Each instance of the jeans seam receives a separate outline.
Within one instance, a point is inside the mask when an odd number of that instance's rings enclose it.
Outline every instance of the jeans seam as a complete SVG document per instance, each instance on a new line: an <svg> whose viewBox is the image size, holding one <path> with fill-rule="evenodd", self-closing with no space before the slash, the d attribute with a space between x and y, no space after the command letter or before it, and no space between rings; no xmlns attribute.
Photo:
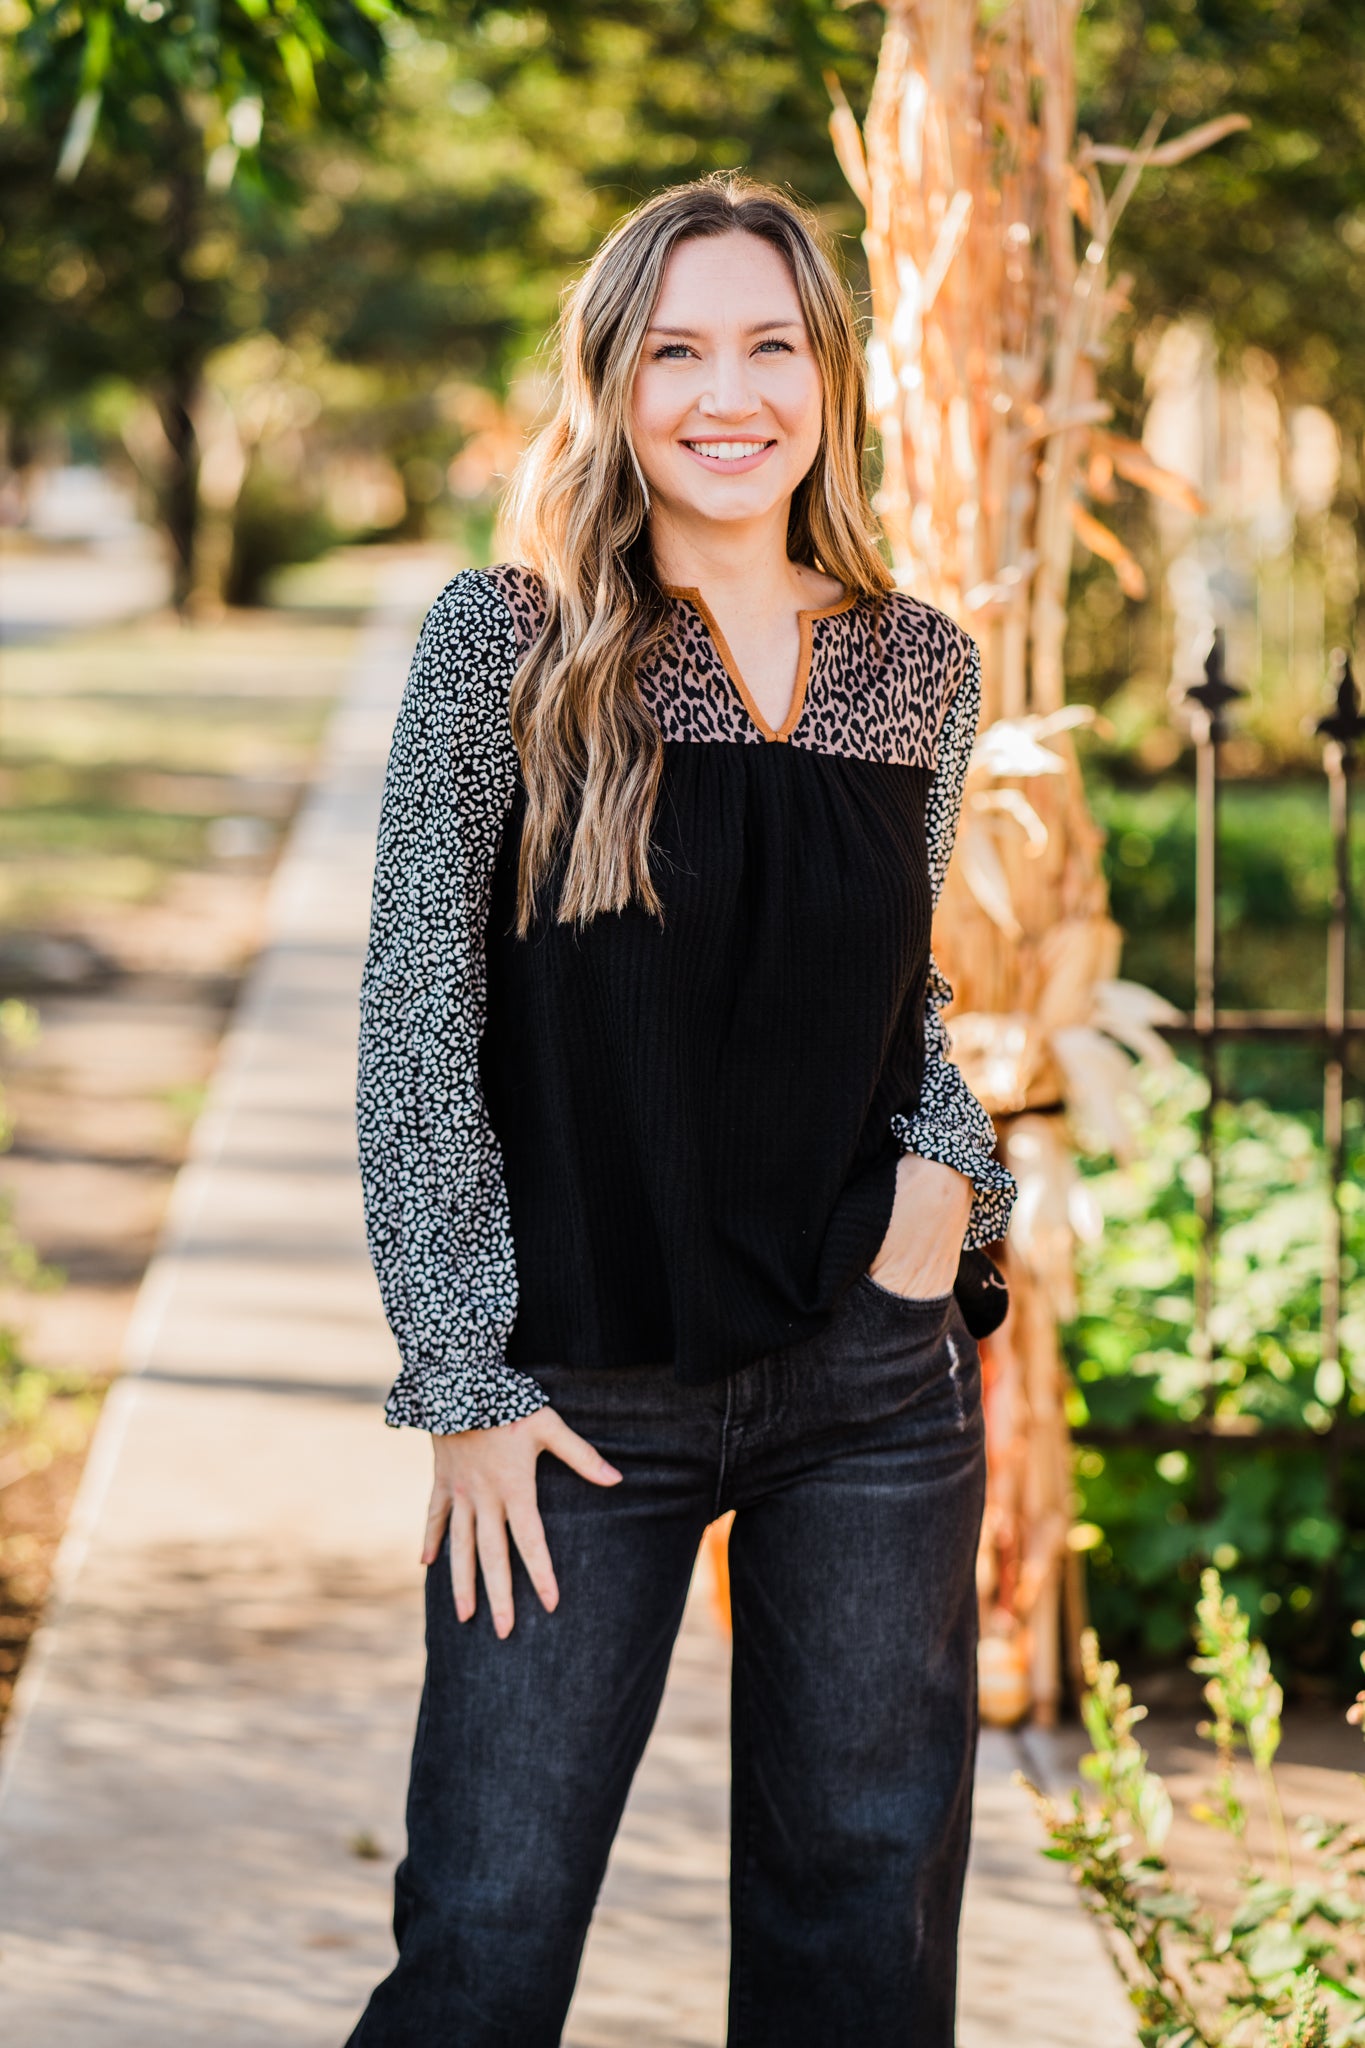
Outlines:
<svg viewBox="0 0 1365 2048"><path fill-rule="evenodd" d="M747 1681L735 1663L739 1681L732 1694L732 1775L740 1796L732 1802L731 1831L731 1865L738 1858L738 1881L732 1880L730 1905L731 1973L726 2048L744 2048L750 2037L751 1985L746 1908L752 1863L750 1851L752 1804L752 1740ZM734 1644L731 1657L738 1659L738 1647Z"/></svg>
<svg viewBox="0 0 1365 2048"><path fill-rule="evenodd" d="M728 1457L735 1392L735 1375L731 1374L726 1381L724 1410L722 1416L719 1454L717 1459L716 1478L710 1520L716 1520L724 1511L723 1505L727 1476Z"/></svg>

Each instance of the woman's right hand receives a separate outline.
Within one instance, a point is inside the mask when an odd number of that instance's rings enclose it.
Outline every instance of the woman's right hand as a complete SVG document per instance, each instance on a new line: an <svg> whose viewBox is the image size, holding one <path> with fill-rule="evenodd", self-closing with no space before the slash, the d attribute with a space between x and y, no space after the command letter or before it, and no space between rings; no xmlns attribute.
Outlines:
<svg viewBox="0 0 1365 2048"><path fill-rule="evenodd" d="M422 1562L435 1563L444 1529L449 1522L452 1589L458 1620L471 1618L476 1606L476 1558L482 1568L496 1635L505 1639L515 1622L508 1537L509 1527L534 1587L547 1613L558 1604L558 1589L537 1503L536 1463L541 1451L550 1451L592 1484L613 1485L623 1476L548 1405L509 1424L432 1436L435 1465Z"/></svg>

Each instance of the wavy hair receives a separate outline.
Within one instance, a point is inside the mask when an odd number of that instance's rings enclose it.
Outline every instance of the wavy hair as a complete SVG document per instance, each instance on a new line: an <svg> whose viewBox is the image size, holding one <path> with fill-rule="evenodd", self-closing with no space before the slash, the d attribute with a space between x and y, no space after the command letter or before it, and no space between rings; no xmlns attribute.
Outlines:
<svg viewBox="0 0 1365 2048"><path fill-rule="evenodd" d="M864 361L852 300L816 217L781 191L730 171L657 192L618 223L564 298L554 337L560 376L558 409L521 458L510 484L503 516L517 553L544 581L549 606L545 629L514 675L509 712L527 794L518 879L517 930L525 936L559 867L556 919L580 924L636 901L662 919L662 904L650 873L650 834L664 760L662 738L636 686L637 667L668 631L669 603L655 568L648 530L648 493L629 432L635 374L671 251L684 241L741 231L761 238L781 253L792 275L822 385L822 434L816 460L791 497L787 539L788 557L841 580L852 595L878 595L892 587L862 477L867 418Z"/></svg>

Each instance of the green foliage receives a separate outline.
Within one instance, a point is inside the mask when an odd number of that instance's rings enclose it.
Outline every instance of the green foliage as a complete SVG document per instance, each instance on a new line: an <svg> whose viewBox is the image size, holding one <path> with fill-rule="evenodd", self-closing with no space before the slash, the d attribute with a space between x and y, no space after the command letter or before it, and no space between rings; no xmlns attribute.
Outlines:
<svg viewBox="0 0 1365 2048"><path fill-rule="evenodd" d="M1245 1834L1246 1817L1237 1782L1236 1760L1241 1747L1249 1752L1278 1835L1284 1843L1284 1824L1274 1784L1272 1765L1281 1737L1282 1692L1271 1671L1269 1656L1263 1644L1250 1638L1250 1621L1232 1596L1223 1592L1217 1573L1211 1570L1202 1574L1200 1599L1196 1611L1197 1656L1190 1660L1192 1670L1207 1676L1204 1694L1213 1718L1202 1727L1215 1744L1220 1767L1210 1817L1236 1836ZM1283 1845L1284 1875L1288 1876L1288 1844Z"/></svg>
<svg viewBox="0 0 1365 2048"><path fill-rule="evenodd" d="M1249 1620L1213 1569L1203 1572L1197 1615L1198 1654L1191 1665L1208 1679L1203 1692L1212 1717L1200 1729L1214 1744L1218 1772L1208 1798L1193 1805L1193 1818L1232 1833L1240 1852L1234 1910L1221 1915L1177 1883L1164 1851L1171 1819L1170 1794L1131 1731L1144 1715L1113 1662L1101 1662L1093 1630L1082 1645L1087 1685L1082 1714L1093 1747L1080 1766L1094 1797L1077 1790L1068 1805L1031 1789L1049 1835L1048 1855L1071 1866L1086 1904L1112 1935L1111 1947L1138 2018L1142 2048L1360 2048L1365 2029L1365 1825L1301 1821L1298 1859L1293 1858L1274 1778L1281 1698L1264 1645L1251 1637ZM1266 1869L1251 1849L1238 1763L1247 1756L1275 1841L1275 1867Z"/></svg>
<svg viewBox="0 0 1365 2048"><path fill-rule="evenodd" d="M252 223L269 266L267 324L296 345L317 336L340 361L365 364L398 379L439 367L499 390L542 342L555 317L564 284L628 207L654 188L727 166L790 186L847 236L850 266L861 283L861 211L842 180L828 140L829 99L821 73L835 70L856 106L867 103L884 19L878 6L835 9L818 0L628 0L597 6L495 7L463 1L446 9L438 36L407 22L393 27L386 117L363 151L336 154L320 142L309 155L313 197L300 209L263 215Z"/></svg>
<svg viewBox="0 0 1365 2048"><path fill-rule="evenodd" d="M0 400L31 426L33 410L77 397L111 374L144 384L256 325L257 304L242 288L243 218L301 195L292 175L305 114L321 122L321 132L363 133L373 115L385 48L380 23L396 16L388 0L305 0L277 13L266 0L209 10L149 0L118 7L89 0L9 0L21 23L4 64L0 138L6 264L0 304Z"/></svg>
<svg viewBox="0 0 1365 2048"><path fill-rule="evenodd" d="M224 7L203 63L203 91L183 92L182 8L148 26L142 1L131 14L118 9L110 62L161 65L155 79L107 91L96 139L73 187L52 179L73 102L89 9L70 7L53 19L51 48L32 43L45 8L6 67L8 103L0 113L0 396L21 459L44 418L110 416L112 393L150 397L174 458L151 467L186 594L195 547L193 439L206 378L221 354L251 336L277 336L317 395L306 455L296 425L279 437L300 474L328 444L387 454L408 486L410 527L418 527L465 438L457 401L461 384L502 392L542 344L567 279L631 202L656 186L729 164L790 185L852 238L863 223L829 148L824 70L836 70L855 105L867 101L884 15L875 5L833 8L817 0L630 0L599 6L495 7L463 0L418 19L341 0L289 12L290 34L311 11L322 24L324 63L313 57L319 104L311 121L278 57L284 9ZM233 157L232 119L260 103L260 142ZM353 53L339 26L353 17L362 27ZM861 248L849 239L850 268L861 283ZM288 517L292 492L281 485L278 510Z"/></svg>
<svg viewBox="0 0 1365 2048"><path fill-rule="evenodd" d="M1117 1663L1101 1663L1088 1651L1086 1676L1089 1687L1081 1702L1082 1718L1093 1748L1080 1764L1083 1775L1096 1786L1104 1803L1136 1824L1149 1844L1159 1849L1167 1836L1172 1817L1172 1805L1162 1779L1147 1769L1147 1756L1132 1731L1148 1710L1133 1703L1131 1691L1120 1679Z"/></svg>
<svg viewBox="0 0 1365 2048"><path fill-rule="evenodd" d="M1167 112L1167 136L1224 111L1244 112L1252 125L1211 150L1139 183L1118 235L1118 262L1132 271L1131 332L1191 308L1203 309L1228 355L1251 343L1274 357L1292 400L1319 402L1358 432L1365 421L1365 333L1360 316L1360 257L1365 234L1365 28L1359 8L1322 0L1087 0L1079 37L1078 126L1098 139L1133 142L1156 107Z"/></svg>
<svg viewBox="0 0 1365 2048"><path fill-rule="evenodd" d="M1209 328L1221 365L1239 379L1248 374L1285 409L1311 402L1326 408L1341 430L1344 459L1334 501L1320 513L1300 515L1282 551L1233 486L1190 542L1216 570L1219 601L1242 647L1236 679L1259 694L1236 715L1243 769L1304 761L1317 751L1298 723L1319 677L1301 673L1320 622L1327 646L1357 638L1365 527L1359 447L1365 416L1365 350L1360 253L1365 244L1365 15L1328 0L1087 0L1078 24L1078 127L1097 141L1133 144L1154 112L1165 116L1162 141L1221 113L1244 113L1251 125L1196 156L1141 179L1116 231L1114 265L1127 281L1129 308L1116 321L1104 385L1125 431L1141 432L1154 344L1169 320L1192 316ZM1070 691L1104 707L1154 770L1169 761L1170 612L1161 602L1123 600L1103 564L1082 554L1072 578L1066 666ZM1149 570L1157 569L1154 506L1145 497L1120 495L1103 515Z"/></svg>
<svg viewBox="0 0 1365 2048"><path fill-rule="evenodd" d="M11 417L12 456L23 467L43 416L88 399L104 380L119 379L152 400L163 446L151 483L175 559L177 602L186 603L194 584L198 521L199 451L196 417L208 355L257 325L257 305L243 288L244 217L299 197L290 169L304 124L360 135L373 114L387 46L381 30L409 0L245 0L220 8L157 0L7 0L10 24L19 23L5 58L0 106L0 231L7 259L0 289L0 403Z"/></svg>
<svg viewBox="0 0 1365 2048"><path fill-rule="evenodd" d="M76 179L94 143L118 155L138 129L171 117L201 137L202 173L220 189L230 182L240 156L256 159L267 124L289 128L316 112L342 124L363 112L384 62L383 26L404 10L408 0L291 0L278 8L269 0L242 0L221 9L182 5L180 0L31 0L16 10L26 17L16 36L17 72L32 112L50 129L61 127L63 139L54 172L60 181Z"/></svg>
<svg viewBox="0 0 1365 2048"><path fill-rule="evenodd" d="M1253 1102L1218 1107L1220 1235L1212 1412L1234 1426L1302 1430L1303 1449L1236 1442L1203 1453L1080 1444L1075 1458L1079 1516L1087 1534L1090 1596L1100 1631L1127 1653L1164 1661L1188 1639L1186 1617L1200 1569L1212 1561L1266 1631L1273 1650L1298 1671L1334 1669L1333 1607L1365 1608L1365 1518L1354 1453L1346 1457L1336 1507L1322 1435L1335 1411L1351 1417L1365 1412L1365 1145L1357 1106L1342 1198L1347 1262L1341 1331L1345 1373L1322 1360L1318 1324L1326 1195L1325 1166L1313 1121ZM1207 1089L1201 1075L1179 1064L1143 1080L1152 1119L1140 1159L1123 1169L1090 1162L1083 1169L1105 1217L1104 1238L1081 1254L1079 1315L1065 1333L1073 1427L1195 1422L1207 1400L1204 1370L1189 1351L1198 1240L1199 1120Z"/></svg>
<svg viewBox="0 0 1365 2048"><path fill-rule="evenodd" d="M315 560L342 538L300 480L250 477L236 505L232 522L231 553L223 594L228 603L241 606L257 605L263 602L269 580L278 569Z"/></svg>

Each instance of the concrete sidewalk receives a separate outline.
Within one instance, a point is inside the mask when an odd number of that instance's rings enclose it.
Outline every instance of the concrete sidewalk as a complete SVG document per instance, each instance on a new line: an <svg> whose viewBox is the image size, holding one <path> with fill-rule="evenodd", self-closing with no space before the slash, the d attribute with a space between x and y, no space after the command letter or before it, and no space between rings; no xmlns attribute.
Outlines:
<svg viewBox="0 0 1365 2048"><path fill-rule="evenodd" d="M421 1660L418 1546L430 1459L424 1439L383 1428L379 1408L392 1358L364 1248L352 1126L355 999L380 779L418 610L431 593L429 564L422 589L399 590L370 630L320 778L277 876L270 939L239 1010L128 1339L127 1373L110 1394L59 1568L57 1597L23 1675L0 1769L0 2038L25 2048L338 2048L391 1951L386 1923ZM724 2041L727 1650L697 1589L656 1730L619 1837L566 2037L566 2048L717 2048ZM964 1958L962 2048L1123 2048L1134 2036L1097 1938L1054 1866L1044 1863L1006 1738L984 1743Z"/></svg>

